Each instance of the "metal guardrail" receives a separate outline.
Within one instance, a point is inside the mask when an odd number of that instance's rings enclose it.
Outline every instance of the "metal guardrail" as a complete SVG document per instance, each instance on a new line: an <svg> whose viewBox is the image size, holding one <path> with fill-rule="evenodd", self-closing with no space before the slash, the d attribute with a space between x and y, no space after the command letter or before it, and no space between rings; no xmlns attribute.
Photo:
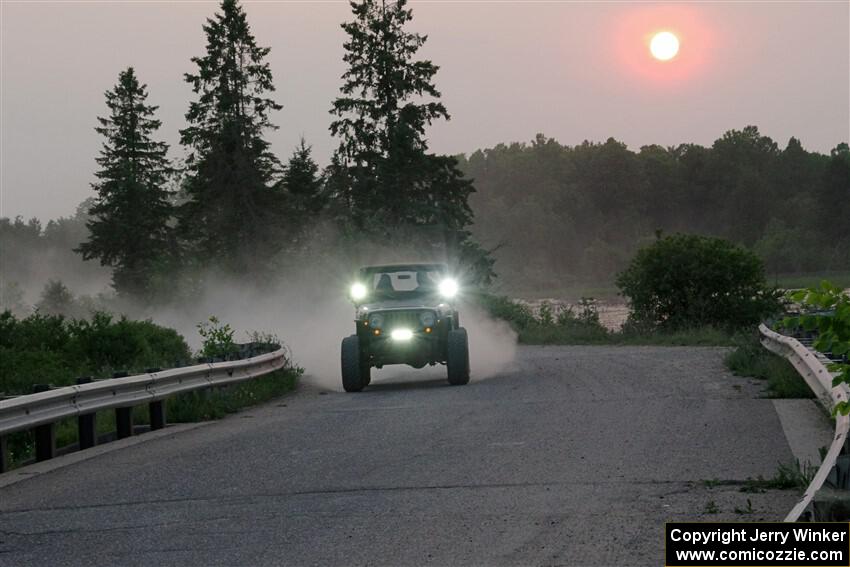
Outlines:
<svg viewBox="0 0 850 567"><path fill-rule="evenodd" d="M832 382L835 374L829 372L825 364L831 362L821 354L807 348L797 339L780 334L763 324L758 327L762 336L761 343L769 350L787 359L804 379L821 403L831 412L837 403L850 401L850 389L845 383L833 387ZM815 495L829 478L835 476L833 472L839 457L844 449L850 427L850 416L838 414L835 421L835 432L833 441L823 459L820 467L802 497L785 518L785 522L797 522L809 508Z"/></svg>
<svg viewBox="0 0 850 567"><path fill-rule="evenodd" d="M68 386L0 401L0 474L8 468L6 436L11 433L27 430L35 430L36 460L45 460L55 456L55 442L54 425L58 420L78 416L80 449L96 445L95 415L96 411L116 409L117 438L132 436L132 407L143 404L149 404L152 429L159 429L165 426L164 400L176 394L245 381L287 367L288 351L282 348L273 352L241 360L205 364Z"/></svg>

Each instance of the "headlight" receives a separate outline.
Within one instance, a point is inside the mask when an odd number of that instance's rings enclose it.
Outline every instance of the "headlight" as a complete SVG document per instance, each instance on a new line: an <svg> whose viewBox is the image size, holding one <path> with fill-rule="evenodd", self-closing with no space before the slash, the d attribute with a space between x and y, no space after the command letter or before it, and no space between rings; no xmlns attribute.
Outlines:
<svg viewBox="0 0 850 567"><path fill-rule="evenodd" d="M436 318L433 312L429 311L425 311L420 314L420 321L423 327L433 327L436 322Z"/></svg>
<svg viewBox="0 0 850 567"><path fill-rule="evenodd" d="M359 300L365 298L367 294L366 286L361 283L355 283L351 286L350 293L351 298L355 300Z"/></svg>
<svg viewBox="0 0 850 567"><path fill-rule="evenodd" d="M384 320L384 316L379 313L373 313L369 318L369 323L370 327L379 329L383 327Z"/></svg>
<svg viewBox="0 0 850 567"><path fill-rule="evenodd" d="M439 285L439 291L441 295L447 298L452 298L457 294L458 290L458 285L456 281L450 278L448 278L441 281Z"/></svg>
<svg viewBox="0 0 850 567"><path fill-rule="evenodd" d="M408 329L396 329L391 332L391 336L393 340L398 341L407 341L411 340L413 336L413 332Z"/></svg>

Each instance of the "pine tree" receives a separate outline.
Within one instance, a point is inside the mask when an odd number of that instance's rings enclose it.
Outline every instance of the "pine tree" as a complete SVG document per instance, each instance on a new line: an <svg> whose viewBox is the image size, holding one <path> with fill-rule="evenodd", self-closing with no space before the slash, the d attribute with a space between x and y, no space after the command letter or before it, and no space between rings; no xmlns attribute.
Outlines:
<svg viewBox="0 0 850 567"><path fill-rule="evenodd" d="M312 157L312 147L306 144L305 140L302 138L299 145L295 150L285 168L282 180L282 184L294 206L293 207L298 213L314 215L320 212L324 203L324 196L322 192L322 179L319 173L319 167Z"/></svg>
<svg viewBox="0 0 850 567"><path fill-rule="evenodd" d="M113 286L119 294L148 298L157 291L156 282L170 260L174 245L173 231L169 224L172 214L171 193L165 185L172 171L166 155L169 146L152 138L162 123L153 116L158 107L146 104L147 86L139 83L133 68L129 68L119 74L118 83L114 89L105 93L109 116L97 118L100 124L95 130L105 138L97 162L101 169L96 174L98 181L92 185L98 195L89 210L90 219L86 222L90 238L76 249L86 260L99 259L102 265L113 267Z"/></svg>
<svg viewBox="0 0 850 567"><path fill-rule="evenodd" d="M450 118L432 81L439 68L430 61L416 59L416 53L426 40L426 36L406 31L405 26L412 18L412 11L406 8L406 0L388 3L383 0L351 1L354 20L341 26L348 35L343 60L349 66L342 78L341 96L334 101L331 112L337 117L331 125L331 133L341 139L334 162L344 167L348 185L338 196L351 208L352 220L359 229L368 226L442 224L458 230L471 220L466 198L474 190L471 183L458 172L454 158L430 155L424 129L436 120Z"/></svg>
<svg viewBox="0 0 850 567"><path fill-rule="evenodd" d="M255 264L252 258L276 247L276 232L280 227L283 195L275 181L281 166L263 137L264 131L276 129L269 119L269 112L283 108L267 95L275 90L269 65L265 60L271 49L258 46L248 24L245 12L236 0L223 0L220 11L203 26L207 38L206 55L191 59L197 66L197 73L184 75L199 98L191 103L186 116L189 126L181 132L181 141L190 151L185 189L188 200L179 210L180 232L203 261L212 261L229 270L237 272Z"/></svg>
<svg viewBox="0 0 850 567"><path fill-rule="evenodd" d="M468 199L475 187L458 168L456 158L429 153L425 129L438 119L450 119L433 79L439 68L430 61L417 59L416 54L428 37L407 31L404 27L412 20L412 10L406 8L407 1L351 0L354 21L341 25L348 35L343 59L348 67L342 78L341 96L334 101L331 112L336 118L330 126L332 134L340 138L340 145L328 170L329 193L335 201L330 208L338 213L347 208L348 221L359 231L401 235L405 239L417 239L415 227L439 227L448 245L450 260L466 269L470 280L487 283L493 275L493 262L488 253L471 240L465 228L473 219Z"/></svg>
<svg viewBox="0 0 850 567"><path fill-rule="evenodd" d="M36 305L37 312L46 315L59 315L70 316L75 315L75 298L68 288L59 280L50 279L45 285L42 291L40 299Z"/></svg>

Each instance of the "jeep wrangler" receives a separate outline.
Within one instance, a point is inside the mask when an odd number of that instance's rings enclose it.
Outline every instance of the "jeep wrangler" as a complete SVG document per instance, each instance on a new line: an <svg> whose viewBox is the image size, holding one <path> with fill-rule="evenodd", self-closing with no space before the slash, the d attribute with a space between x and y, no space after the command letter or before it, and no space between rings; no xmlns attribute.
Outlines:
<svg viewBox="0 0 850 567"><path fill-rule="evenodd" d="M457 282L449 276L447 265L441 264L407 264L362 267L358 272L355 281L351 286L349 296L355 306L356 333L343 339L341 347L342 385L347 392L357 392L368 386L371 380L371 369L393 364L405 364L418 369L426 365L446 364L448 381L452 385L463 385L469 382L470 373L467 331L460 324L455 302L459 290Z"/></svg>

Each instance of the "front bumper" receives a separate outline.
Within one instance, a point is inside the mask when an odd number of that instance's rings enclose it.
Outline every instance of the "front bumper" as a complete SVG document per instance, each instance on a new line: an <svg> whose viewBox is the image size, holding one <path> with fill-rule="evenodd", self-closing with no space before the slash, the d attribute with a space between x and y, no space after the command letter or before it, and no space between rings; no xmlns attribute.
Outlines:
<svg viewBox="0 0 850 567"><path fill-rule="evenodd" d="M427 334L422 330L413 332L413 336L408 340L394 340L388 333L377 336L371 335L364 346L364 353L370 361L371 365L379 368L384 365L391 364L406 364L418 368L426 365L445 362L444 351L444 343L436 333Z"/></svg>

